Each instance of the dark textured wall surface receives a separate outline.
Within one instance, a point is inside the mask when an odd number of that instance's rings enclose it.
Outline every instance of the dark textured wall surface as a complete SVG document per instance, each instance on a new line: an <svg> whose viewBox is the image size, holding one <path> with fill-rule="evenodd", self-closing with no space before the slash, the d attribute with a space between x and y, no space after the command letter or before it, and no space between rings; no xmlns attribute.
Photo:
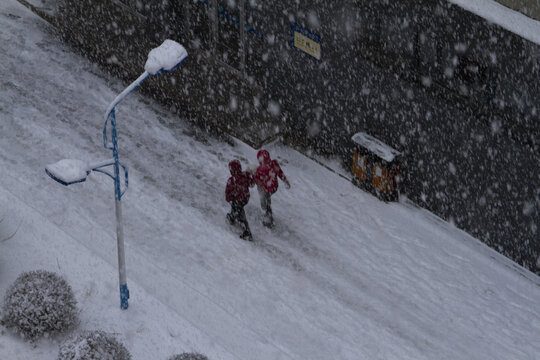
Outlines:
<svg viewBox="0 0 540 360"><path fill-rule="evenodd" d="M226 1L182 1L140 6L141 2L112 0L65 0L59 12L59 26L66 39L116 74L130 80L138 76L148 50L166 38L172 38L184 44L191 56L179 72L150 82L147 91L208 129L217 129L240 137L255 146L279 133L298 147L307 147L323 153L341 155L347 162L352 153L351 135L360 131L368 132L403 153L403 191L413 201L450 221L531 270L540 274L540 108L540 47L443 0L301 1L291 4L285 1L236 1L236 8L228 7ZM321 60L315 60L290 45L291 23L295 23L321 38Z"/></svg>

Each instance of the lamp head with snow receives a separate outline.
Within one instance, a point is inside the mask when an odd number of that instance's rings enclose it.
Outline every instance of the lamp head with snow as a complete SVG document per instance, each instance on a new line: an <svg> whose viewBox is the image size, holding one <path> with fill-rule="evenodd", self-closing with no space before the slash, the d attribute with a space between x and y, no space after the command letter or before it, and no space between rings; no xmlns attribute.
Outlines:
<svg viewBox="0 0 540 360"><path fill-rule="evenodd" d="M147 61L145 65L145 71L149 74L154 76L163 73L174 71L188 56L186 49L180 44L172 40L165 40L159 47L152 49L149 53Z"/></svg>
<svg viewBox="0 0 540 360"><path fill-rule="evenodd" d="M45 169L46 173L53 179L58 182L66 186L76 183L84 182L89 174L91 170L86 163L80 160L72 159L63 159L53 164L47 165Z"/></svg>

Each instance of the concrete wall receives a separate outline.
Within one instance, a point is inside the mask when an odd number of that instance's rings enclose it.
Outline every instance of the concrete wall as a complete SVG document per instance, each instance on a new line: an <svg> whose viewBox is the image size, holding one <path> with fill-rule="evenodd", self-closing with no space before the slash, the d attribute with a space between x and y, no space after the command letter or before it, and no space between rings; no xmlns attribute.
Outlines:
<svg viewBox="0 0 540 360"><path fill-rule="evenodd" d="M342 156L346 165L350 164L353 148L350 137L358 131L367 132L403 153L403 189L409 198L455 224L531 270L540 273L540 134L539 110L540 47L443 0L349 0L337 2L315 0L285 1L258 1L238 0L239 9L228 9L224 0L165 2L157 7L136 8L132 0L66 0L60 12L60 27L66 39L114 73L132 80L139 73L147 51L165 38L173 38L187 46L191 58L171 77L160 77L149 83L148 92L189 116L206 129L224 131L240 137L255 146L276 134L281 134L294 146ZM321 59L313 58L290 44L292 23L305 30L308 35L320 40Z"/></svg>
<svg viewBox="0 0 540 360"><path fill-rule="evenodd" d="M212 33L206 16L193 19L193 10L198 10L200 15L208 6L206 1L197 2L191 1L150 3L131 0L63 0L59 6L58 15L58 25L64 39L113 74L130 82L142 72L148 51L168 38L175 39L187 47L189 58L174 75L148 79L140 89L195 122L201 127L218 135L228 133L241 138L249 144L257 146L276 137L280 131L281 119L268 110L272 103L259 83L252 82L246 71L228 65L216 55L216 41L210 41L216 32ZM201 39L195 29L205 27L209 39ZM248 46L253 46L259 39L251 39Z"/></svg>

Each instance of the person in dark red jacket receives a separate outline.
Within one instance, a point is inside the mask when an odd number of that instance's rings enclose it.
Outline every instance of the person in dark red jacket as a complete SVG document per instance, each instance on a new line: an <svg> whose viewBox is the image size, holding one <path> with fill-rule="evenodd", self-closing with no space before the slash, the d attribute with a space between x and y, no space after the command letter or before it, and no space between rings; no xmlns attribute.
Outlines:
<svg viewBox="0 0 540 360"><path fill-rule="evenodd" d="M266 150L260 150L257 154L259 165L255 171L254 180L257 185L261 202L261 207L265 213L265 217L263 221L263 224L268 227L272 227L274 225L271 204L271 195L277 191L279 185L278 182L278 176L284 183L288 190L290 188L290 184L278 163L276 160L271 160L269 152Z"/></svg>
<svg viewBox="0 0 540 360"><path fill-rule="evenodd" d="M248 202L250 197L250 193L249 188L254 184L253 179L251 174L247 172L243 172L240 162L238 160L234 160L229 163L229 168L231 175L227 182L225 193L226 193L226 201L231 204L231 212L227 214L227 218L232 225L239 223L243 231L242 235L240 237L246 240L252 241L252 236L247 219L245 214L244 207Z"/></svg>

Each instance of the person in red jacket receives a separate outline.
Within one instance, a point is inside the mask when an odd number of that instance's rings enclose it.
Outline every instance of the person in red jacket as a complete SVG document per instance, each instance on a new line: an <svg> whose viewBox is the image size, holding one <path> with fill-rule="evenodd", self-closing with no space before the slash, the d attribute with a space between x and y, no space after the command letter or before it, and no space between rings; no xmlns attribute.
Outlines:
<svg viewBox="0 0 540 360"><path fill-rule="evenodd" d="M247 219L245 214L244 207L248 202L250 197L250 193L249 188L254 185L252 175L247 172L243 172L240 162L238 160L234 160L229 163L229 168L231 175L227 182L225 193L226 193L226 201L231 204L231 212L227 214L227 218L232 225L239 223L243 231L240 237L246 240L252 241L252 236Z"/></svg>
<svg viewBox="0 0 540 360"><path fill-rule="evenodd" d="M255 171L254 180L257 185L261 202L261 207L265 213L265 217L263 221L263 224L268 227L272 227L274 225L271 204L271 195L277 191L279 185L278 182L278 177L284 182L287 189L290 189L290 184L278 163L276 160L271 160L269 152L266 150L260 150L257 154L259 165Z"/></svg>

